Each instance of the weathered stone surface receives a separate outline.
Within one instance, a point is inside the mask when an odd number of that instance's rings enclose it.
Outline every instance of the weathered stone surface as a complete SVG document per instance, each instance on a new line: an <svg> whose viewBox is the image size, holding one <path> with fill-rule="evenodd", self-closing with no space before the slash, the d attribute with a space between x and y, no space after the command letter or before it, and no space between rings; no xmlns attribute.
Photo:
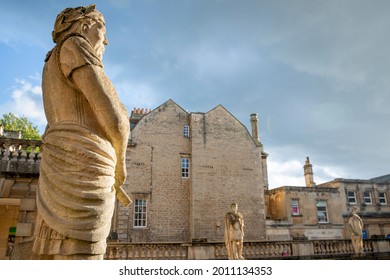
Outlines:
<svg viewBox="0 0 390 280"><path fill-rule="evenodd" d="M106 238L109 233L115 201L115 192L120 200L126 204L131 202L121 188L126 178L125 155L129 132L128 114L109 79L105 74L101 60L107 42L104 17L95 8L95 4L86 7L68 8L64 10L57 16L53 33L53 41L57 44L47 55L43 72L42 87L45 112L48 124L42 140L44 144L40 168L39 187L37 191L37 200L38 214L35 235L34 251L45 259L48 255L55 259L102 259L106 246Z"/></svg>
<svg viewBox="0 0 390 280"><path fill-rule="evenodd" d="M244 259L242 255L243 248L244 230L244 219L242 214L238 210L238 206L236 202L231 205L231 211L226 214L225 219L225 240L227 255L230 260L236 259L236 260L240 259Z"/></svg>
<svg viewBox="0 0 390 280"><path fill-rule="evenodd" d="M361 218L357 213L357 207L353 207L350 216L347 221L348 227L349 232L350 230L352 244L355 252L355 254L362 254L363 252L363 238L362 234L363 226L363 222Z"/></svg>
<svg viewBox="0 0 390 280"><path fill-rule="evenodd" d="M207 241L224 242L224 219L231 203L236 200L240 207L240 211L246 215L245 240L265 240L265 222L264 201L265 175L263 174L262 147L258 147L245 127L221 105L206 113L188 113L170 99L153 111L148 111L138 122L132 131L128 151L127 163L129 174L125 187L133 199L142 199L147 201L147 222L145 227L134 227L134 207L120 207L114 228L120 241L145 242L182 242L187 243L193 240L207 239ZM188 158L190 162L189 176L183 178L181 172L181 158ZM184 136L184 125L189 127L189 137Z"/></svg>

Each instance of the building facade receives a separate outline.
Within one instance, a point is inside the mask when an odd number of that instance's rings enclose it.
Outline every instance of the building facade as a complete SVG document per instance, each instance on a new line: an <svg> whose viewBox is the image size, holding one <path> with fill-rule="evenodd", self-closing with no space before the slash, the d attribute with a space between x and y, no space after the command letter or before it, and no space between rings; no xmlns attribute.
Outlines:
<svg viewBox="0 0 390 280"><path fill-rule="evenodd" d="M246 127L220 105L206 113L188 113L170 99L153 111L133 111L131 120L132 132L127 155L128 177L124 188L132 196L133 204L129 207L118 206L113 220L113 233L120 241L143 242L179 242L186 243L194 241L222 241L224 234L224 218L232 202L237 202L245 221L245 240L265 240L265 224L264 189L268 188L266 172L266 155L258 137L257 116L252 114L252 136Z"/></svg>
<svg viewBox="0 0 390 280"><path fill-rule="evenodd" d="M358 207L358 215L363 219L364 227L364 234L366 238L383 238L387 236L390 237L390 204L389 200L390 194L390 176L387 175L367 180L355 179L346 179L338 178L329 182L319 185L322 187L338 188L342 194L343 199L343 208L342 215L345 222L353 206ZM346 230L345 236L349 236L349 234Z"/></svg>
<svg viewBox="0 0 390 280"><path fill-rule="evenodd" d="M38 183L40 155L36 148L41 146L41 141L27 140L11 137L19 133L8 133L0 137L0 234L0 259L9 259L15 246L32 240L36 214L36 209L35 196Z"/></svg>
<svg viewBox="0 0 390 280"><path fill-rule="evenodd" d="M390 206L388 200L390 193L390 176L386 175L368 180L354 179L343 179L339 178L322 184L316 185L314 181L313 169L308 157L304 166L304 174L306 186L286 186L266 191L267 211L267 240L282 240L306 238L310 240L323 239L350 239L350 233L345 225L353 207L358 206L358 215L362 217L364 224L364 232L365 238L383 238L390 235Z"/></svg>

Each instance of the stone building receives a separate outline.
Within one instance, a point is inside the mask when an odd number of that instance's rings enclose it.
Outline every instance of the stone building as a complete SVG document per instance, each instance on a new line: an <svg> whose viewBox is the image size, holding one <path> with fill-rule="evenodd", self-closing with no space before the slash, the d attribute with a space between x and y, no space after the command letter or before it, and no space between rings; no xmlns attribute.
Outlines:
<svg viewBox="0 0 390 280"><path fill-rule="evenodd" d="M0 234L0 259L8 259L12 249L18 244L27 243L33 239L33 232L35 220L35 196L38 183L39 169L39 153L35 148L41 146L41 141L18 139L21 137L11 138L20 134L9 132L0 135Z"/></svg>
<svg viewBox="0 0 390 280"><path fill-rule="evenodd" d="M346 179L338 178L320 185L318 186L323 187L338 188L342 194L343 202L342 215L345 221L353 206L357 206L359 210L358 215L363 219L365 234L367 238L377 238L390 236L390 206L389 202L390 192L390 175L387 175L367 180L355 179ZM345 236L349 236L349 232L345 232Z"/></svg>
<svg viewBox="0 0 390 280"><path fill-rule="evenodd" d="M252 135L248 132L247 128L221 105L206 113L189 113L172 101L168 101L152 111L134 110L130 119L132 130L131 138L129 142L127 159L128 173L125 189L132 197L134 203L129 207L118 206L114 216L112 237L120 241L143 242L179 242L186 243L194 241L222 241L224 233L224 216L229 211L232 202L237 202L245 220L245 240L259 241L265 239L265 223L264 190L267 189L266 162L267 155L264 151L258 135L257 114L251 114Z"/></svg>
<svg viewBox="0 0 390 280"><path fill-rule="evenodd" d="M387 201L390 194L390 176L388 175L368 180L352 179L343 179L339 178L322 184L315 185L312 166L308 157L304 166L304 173L306 186L286 186L266 191L267 213L267 240L283 240L304 238L313 240L318 239L350 239L350 234L345 225L350 212L353 206L358 206L360 210L358 214L363 218L367 237L384 237L390 233L390 206Z"/></svg>

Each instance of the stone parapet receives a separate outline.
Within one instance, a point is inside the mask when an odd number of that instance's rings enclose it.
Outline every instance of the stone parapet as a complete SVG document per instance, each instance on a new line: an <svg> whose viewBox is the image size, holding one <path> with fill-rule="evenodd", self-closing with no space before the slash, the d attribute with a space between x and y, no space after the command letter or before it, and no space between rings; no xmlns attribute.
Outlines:
<svg viewBox="0 0 390 280"><path fill-rule="evenodd" d="M245 259L344 259L390 259L390 239L364 239L364 255L360 256L355 256L351 240L344 239L342 240L307 240L285 241L276 241L244 242L243 255ZM205 259L218 259L222 260L227 259L225 244L220 242L213 242L198 244L163 243L120 243L108 243L105 259L115 260L120 259L126 259L143 260L147 259L154 260L190 259L194 260Z"/></svg>
<svg viewBox="0 0 390 280"><path fill-rule="evenodd" d="M18 139L6 138L0 137L0 172L3 174L13 174L25 176L26 175L32 175L39 176L39 168L41 156L40 150L42 145L42 142L38 140L30 140Z"/></svg>

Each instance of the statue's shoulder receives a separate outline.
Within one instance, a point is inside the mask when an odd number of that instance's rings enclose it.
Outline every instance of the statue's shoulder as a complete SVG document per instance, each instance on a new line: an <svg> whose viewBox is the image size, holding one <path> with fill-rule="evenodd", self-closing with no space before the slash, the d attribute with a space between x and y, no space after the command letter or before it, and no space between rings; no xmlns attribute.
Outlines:
<svg viewBox="0 0 390 280"><path fill-rule="evenodd" d="M94 65L98 66L103 67L101 60L97 56L90 43L82 36L75 35L69 37L63 41L60 51L60 60L62 67L65 76L69 76L73 70L81 67L85 65Z"/></svg>

